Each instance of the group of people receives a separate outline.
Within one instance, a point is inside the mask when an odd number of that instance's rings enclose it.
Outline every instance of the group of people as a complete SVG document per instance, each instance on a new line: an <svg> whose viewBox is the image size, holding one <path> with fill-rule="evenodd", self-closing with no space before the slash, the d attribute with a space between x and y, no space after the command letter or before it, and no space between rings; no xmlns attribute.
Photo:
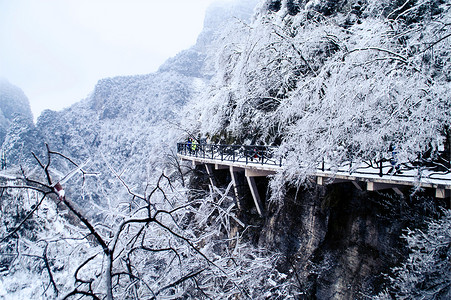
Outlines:
<svg viewBox="0 0 451 300"><path fill-rule="evenodd" d="M199 143L198 142L196 139L189 137L187 143L187 149L191 154L197 152Z"/></svg>
<svg viewBox="0 0 451 300"><path fill-rule="evenodd" d="M207 139L197 139L192 137L188 137L184 145L184 149L185 153L189 153L191 155L196 155L200 151L206 151L205 145L207 144ZM252 161L256 160L257 161L262 160L265 155L264 146L258 146L254 145L254 146L246 148L239 149L239 152L243 155L248 158ZM230 149L223 148L224 154L228 154Z"/></svg>

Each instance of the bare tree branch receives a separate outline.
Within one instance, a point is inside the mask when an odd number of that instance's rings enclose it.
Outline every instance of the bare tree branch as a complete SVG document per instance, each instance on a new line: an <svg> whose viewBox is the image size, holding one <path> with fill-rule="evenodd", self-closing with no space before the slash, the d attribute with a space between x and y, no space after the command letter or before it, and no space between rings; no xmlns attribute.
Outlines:
<svg viewBox="0 0 451 300"><path fill-rule="evenodd" d="M22 227L26 221L32 217L34 213L39 207L42 203L45 198L46 198L48 194L47 193L43 193L43 195L41 199L35 206L27 215L19 224L14 230L9 233L4 237L0 240L0 243L4 242L4 241L12 236L18 232ZM38 190L41 192L43 191Z"/></svg>
<svg viewBox="0 0 451 300"><path fill-rule="evenodd" d="M53 276L50 266L49 261L47 255L48 243L46 243L43 254L43 258L45 265L46 268L49 275L49 279L54 289L56 296L58 296L59 292L59 291L55 282Z"/></svg>
<svg viewBox="0 0 451 300"><path fill-rule="evenodd" d="M407 59L403 56L395 52L385 49L377 47L366 47L364 48L359 48L353 49L343 55L343 59L345 59L345 57L352 53L360 51L364 51L373 50L387 53L399 58L399 59L405 63L407 63Z"/></svg>
<svg viewBox="0 0 451 300"><path fill-rule="evenodd" d="M75 290L66 295L63 299L63 300L68 299L73 296L79 295L91 297L96 300L102 300L99 297L92 292L81 291L76 289Z"/></svg>
<svg viewBox="0 0 451 300"><path fill-rule="evenodd" d="M205 270L203 269L195 272L191 272L191 273L168 285L159 290L156 294L157 296L163 291L172 287L174 287L182 283L187 280L195 277L202 273ZM154 297L150 299L157 299Z"/></svg>
<svg viewBox="0 0 451 300"><path fill-rule="evenodd" d="M435 46L435 45L448 38L451 36L451 33L446 35L434 42L426 48L421 51L420 53L426 52L428 50Z"/></svg>

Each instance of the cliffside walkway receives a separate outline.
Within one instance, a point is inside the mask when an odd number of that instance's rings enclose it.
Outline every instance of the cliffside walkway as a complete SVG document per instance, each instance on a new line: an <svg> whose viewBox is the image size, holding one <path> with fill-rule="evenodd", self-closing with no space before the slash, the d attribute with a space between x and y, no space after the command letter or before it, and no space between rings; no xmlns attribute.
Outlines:
<svg viewBox="0 0 451 300"><path fill-rule="evenodd" d="M408 163L398 164L391 158L382 158L382 159L356 164L348 161L338 168L333 169L326 161L321 162L311 176L312 180L315 180L317 184L322 185L346 182L351 182L357 188L361 190L375 191L387 189L393 189L396 193L403 195L402 188L408 186L435 189L435 197L444 199L451 196L451 173L450 168L442 168L438 165L430 166L423 164ZM228 145L185 143L177 143L177 154L180 159L190 161L195 165L204 164L210 177L214 169L229 169L236 193L236 172L244 172L258 211L262 215L261 200L256 187L254 177L271 175L284 170L285 160L276 156L277 147L252 145Z"/></svg>

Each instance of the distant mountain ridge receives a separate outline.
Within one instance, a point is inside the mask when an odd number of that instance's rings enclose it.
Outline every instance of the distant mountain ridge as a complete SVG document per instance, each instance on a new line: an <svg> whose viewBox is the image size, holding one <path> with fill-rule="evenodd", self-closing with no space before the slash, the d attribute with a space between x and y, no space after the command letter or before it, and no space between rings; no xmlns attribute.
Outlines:
<svg viewBox="0 0 451 300"><path fill-rule="evenodd" d="M33 117L28 99L24 93L21 89L13 85L6 80L0 78L0 146L4 141L9 127L14 118L20 115L26 119L33 119Z"/></svg>
<svg viewBox="0 0 451 300"><path fill-rule="evenodd" d="M411 228L427 240L428 221L443 214L450 203L433 196L433 191L399 186L395 189L367 190L363 182L329 182L321 186L309 173L327 160L332 170L345 165L352 174L354 162L369 162L369 168L386 154L391 163L435 151L443 137L451 145L451 115L449 92L451 73L449 38L451 5L444 0L260 0L251 24L239 22L223 23L224 16L230 16L230 9L211 8L205 22L205 28L196 45L171 58L152 74L101 79L87 98L62 111L44 111L36 125L18 117L10 125L3 149L8 149L9 160L31 166L24 156L32 150L46 161L42 151L44 142L97 174L81 179L73 178L63 184L65 192L93 218L108 222L109 208L116 206L126 211L134 204L118 177L126 183L129 190L144 195L155 186L156 178L165 168L166 159L174 156L175 142L188 136L208 137L212 143L271 144L279 147L275 156L284 157L285 170L270 178L256 178L265 212L261 218L257 216L250 190L241 197L233 192L229 169L215 170L216 187L235 195L228 210L249 227L242 229L232 223L225 248L227 260L232 252L242 253L242 242L248 240L273 254L276 261L271 268L281 273L279 278L264 272L245 276L261 289L257 298L359 299L364 297L378 299L415 298L413 292L424 292L423 298L450 299L449 230L437 231L448 239L433 260L427 247L408 246L405 240ZM209 195L216 207L211 179L203 164L190 168L189 201ZM252 14L251 1L238 1L231 7L250 19ZM74 165L54 160L51 165L62 174L74 169ZM424 264L411 256L412 250L424 253ZM432 291L442 283L446 287L435 296ZM218 244L206 242L205 248L216 248ZM257 256L251 255L249 259L261 264ZM407 273L395 280L403 267ZM441 269L433 269L436 257ZM250 204L236 210L240 202ZM242 271L232 260L228 260L237 270ZM209 224L211 214L202 217ZM244 170L240 176L246 182ZM239 283L244 290L250 287Z"/></svg>
<svg viewBox="0 0 451 300"><path fill-rule="evenodd" d="M4 146L7 150L8 160L11 164L35 163L31 154L31 150L43 157L44 143L48 143L52 150L59 151L79 162L90 160L92 169L102 173L101 182L110 182L111 169L118 170L127 182L144 182L163 168L165 154L169 154L177 139L184 132L173 125L180 120L179 115L182 107L202 90L211 76L206 70L206 60L210 46L215 38L215 32L220 31L223 24L236 21L231 17L236 13L244 22L248 22L252 16L257 0L250 0L214 5L208 11L205 20L205 27L194 46L167 60L157 72L143 75L114 77L99 80L91 94L85 99L61 111L46 110L38 117L36 126L29 122L24 128L16 128ZM120 198L120 186L108 186L110 195ZM67 171L73 166L57 165L63 171ZM91 195L87 198L99 199L97 195Z"/></svg>

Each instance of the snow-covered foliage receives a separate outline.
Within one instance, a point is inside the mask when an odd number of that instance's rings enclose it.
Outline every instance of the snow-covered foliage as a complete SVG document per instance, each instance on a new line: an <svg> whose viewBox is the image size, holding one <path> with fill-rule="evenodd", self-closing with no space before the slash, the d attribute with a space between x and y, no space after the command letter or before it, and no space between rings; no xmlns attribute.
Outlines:
<svg viewBox="0 0 451 300"><path fill-rule="evenodd" d="M412 160L428 150L435 151L445 135L449 135L451 105L449 95L451 78L450 65L450 4L446 1L431 0L427 1L308 1L262 1L259 7L260 13L251 26L235 23L218 42L224 48L215 58L217 72L209 89L187 108L192 114L187 120L192 130L216 140L239 143L260 143L281 145L279 154L287 158L287 168L284 180L300 180L325 157L336 167L351 159L357 161L368 160L387 153L390 146L396 146L400 160Z"/></svg>
<svg viewBox="0 0 451 300"><path fill-rule="evenodd" d="M268 290L275 289L273 295L287 295L290 285L274 267L278 257L248 245L234 228L243 224L236 216L234 200L228 196L231 185L224 191L215 189L199 198L188 200L187 191L163 175L156 183L148 183L143 194L135 193L116 173L117 179L128 192L131 200L99 210L96 218L88 218L85 210L69 200L73 193L63 193L62 186L38 184L39 177L34 176L15 180L10 179L2 185L1 234L1 262L0 297L29 299L86 296L101 298L159 299L185 297L193 298L216 297L229 299L239 295L254 299ZM72 180L46 175L48 182L57 181L68 187ZM50 174L59 174L50 168Z"/></svg>
<svg viewBox="0 0 451 300"><path fill-rule="evenodd" d="M55 202L43 199L42 195L34 190L18 189L5 189L2 194L0 214L0 299L28 299L51 298L58 296L52 284L49 276L52 275L52 279L59 290L70 289L74 283L72 275L75 270L77 262L81 259L75 249L83 245L84 252L90 248L89 243L83 243L79 240L82 236L78 227L71 224L61 215L65 212L60 210ZM21 185L18 181L9 179L5 185ZM20 229L14 234L9 236L16 228ZM33 214L31 218L26 217Z"/></svg>
<svg viewBox="0 0 451 300"><path fill-rule="evenodd" d="M445 210L442 217L438 220L428 222L426 230L412 230L408 229L404 237L411 251L406 261L399 267L393 269L395 276L391 277L392 285L389 292L395 295L396 299L449 299L451 296L451 233L451 210ZM391 299L388 292L379 295L381 299Z"/></svg>

